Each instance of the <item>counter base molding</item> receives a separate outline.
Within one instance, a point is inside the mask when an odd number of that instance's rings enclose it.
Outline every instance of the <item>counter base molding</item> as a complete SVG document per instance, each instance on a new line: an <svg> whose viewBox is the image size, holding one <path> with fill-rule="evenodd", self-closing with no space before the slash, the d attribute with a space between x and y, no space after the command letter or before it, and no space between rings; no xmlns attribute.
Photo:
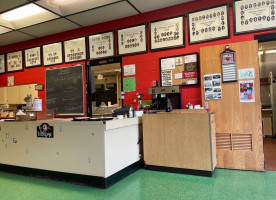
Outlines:
<svg viewBox="0 0 276 200"><path fill-rule="evenodd" d="M158 171L167 172L183 174L194 175L208 177L212 177L215 171L207 171L199 170L187 169L179 168L165 167L159 166L145 165L144 168L148 170Z"/></svg>
<svg viewBox="0 0 276 200"><path fill-rule="evenodd" d="M144 158L146 168L161 171L167 171L197 175L213 176L212 175L217 163L216 157L215 114L208 113L206 110L174 110L171 112L162 112L154 114L147 114L143 115L143 136Z"/></svg>
<svg viewBox="0 0 276 200"><path fill-rule="evenodd" d="M103 121L83 121L59 120L37 121L16 121L10 122L0 121L0 163L3 169L7 169L7 165L9 170L17 168L17 171L26 172L27 175L33 172L40 172L47 177L71 178L87 184L93 186L105 188L120 180L133 171L132 167L137 168L136 163L140 161L139 148L139 123L138 118L130 118L128 119ZM41 137L39 128L42 124L48 124L51 129L52 137Z"/></svg>
<svg viewBox="0 0 276 200"><path fill-rule="evenodd" d="M35 177L53 180L58 181L62 181L80 185L90 186L103 189L106 189L125 178L126 177L143 167L143 162L144 161L140 160L123 169L107 178L100 177L94 176L83 175L77 174L67 173L52 171L36 169L23 167L14 166L10 165L0 164L0 171L22 175Z"/></svg>

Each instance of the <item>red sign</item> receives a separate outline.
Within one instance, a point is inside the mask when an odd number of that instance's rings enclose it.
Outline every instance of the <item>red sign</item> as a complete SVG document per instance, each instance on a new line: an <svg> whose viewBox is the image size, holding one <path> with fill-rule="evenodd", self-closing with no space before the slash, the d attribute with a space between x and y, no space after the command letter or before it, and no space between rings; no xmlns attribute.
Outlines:
<svg viewBox="0 0 276 200"><path fill-rule="evenodd" d="M197 78L197 72L195 71L190 71L188 72L182 72L183 79L186 78Z"/></svg>

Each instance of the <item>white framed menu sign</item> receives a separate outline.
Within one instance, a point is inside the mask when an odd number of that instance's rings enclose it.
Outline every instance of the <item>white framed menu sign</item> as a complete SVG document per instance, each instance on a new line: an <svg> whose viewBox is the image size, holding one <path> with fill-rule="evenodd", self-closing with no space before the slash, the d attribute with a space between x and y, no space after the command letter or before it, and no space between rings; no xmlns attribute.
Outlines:
<svg viewBox="0 0 276 200"><path fill-rule="evenodd" d="M276 27L275 11L276 1L274 0L244 0L242 1L235 1L234 4L234 34L240 34L249 32L253 32L262 30L275 29Z"/></svg>
<svg viewBox="0 0 276 200"><path fill-rule="evenodd" d="M184 16L179 16L181 17L177 17L164 20L155 21L150 23L150 47L151 51L154 50L169 48L181 46L184 46Z"/></svg>
<svg viewBox="0 0 276 200"><path fill-rule="evenodd" d="M10 72L19 71L23 70L22 55L22 51L17 51L15 52L7 53L7 71Z"/></svg>
<svg viewBox="0 0 276 200"><path fill-rule="evenodd" d="M112 31L110 32L108 32L91 35L89 37L89 58L92 59L97 59L101 58L112 57L115 55L114 48L114 32Z"/></svg>
<svg viewBox="0 0 276 200"><path fill-rule="evenodd" d="M224 5L222 5L206 9L200 11L192 12L188 14L189 44L191 44L208 41L230 37L229 20L228 10L229 12L228 4Z"/></svg>
<svg viewBox="0 0 276 200"><path fill-rule="evenodd" d="M65 63L73 62L78 61L85 60L86 58L86 46L85 37L80 37L82 38L78 38L70 40L64 41L64 47L65 59Z"/></svg>
<svg viewBox="0 0 276 200"><path fill-rule="evenodd" d="M41 64L41 47L33 47L35 48L26 49L24 50L25 56L25 67L27 68L31 67L40 66Z"/></svg>
<svg viewBox="0 0 276 200"><path fill-rule="evenodd" d="M117 32L118 53L121 57L121 55L125 55L137 53L142 53L147 52L147 42L146 37L147 39L146 32L146 25L144 24L142 25L140 25L128 28L120 29Z"/></svg>
<svg viewBox="0 0 276 200"><path fill-rule="evenodd" d="M43 45L43 62L44 66L47 66L59 64L63 63L62 50L62 43L60 42L56 42L58 43L46 44L48 45Z"/></svg>
<svg viewBox="0 0 276 200"><path fill-rule="evenodd" d="M6 72L5 65L5 56L6 55L2 54L0 56L0 74L2 74Z"/></svg>

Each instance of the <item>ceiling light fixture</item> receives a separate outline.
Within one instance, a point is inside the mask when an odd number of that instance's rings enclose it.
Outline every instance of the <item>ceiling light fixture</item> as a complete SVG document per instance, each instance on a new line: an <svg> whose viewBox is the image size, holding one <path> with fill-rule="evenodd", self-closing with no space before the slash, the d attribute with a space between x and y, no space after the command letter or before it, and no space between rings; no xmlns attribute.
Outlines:
<svg viewBox="0 0 276 200"><path fill-rule="evenodd" d="M45 11L44 9L34 4L30 4L23 6L10 11L6 12L2 14L1 15L2 19L9 21L17 20L20 19L34 15Z"/></svg>
<svg viewBox="0 0 276 200"><path fill-rule="evenodd" d="M73 4L71 3L75 2L79 0L47 0L47 4L53 6L53 7L57 7L62 6L68 4Z"/></svg>
<svg viewBox="0 0 276 200"><path fill-rule="evenodd" d="M276 53L276 52L275 48L274 50L267 50L266 49L265 54Z"/></svg>

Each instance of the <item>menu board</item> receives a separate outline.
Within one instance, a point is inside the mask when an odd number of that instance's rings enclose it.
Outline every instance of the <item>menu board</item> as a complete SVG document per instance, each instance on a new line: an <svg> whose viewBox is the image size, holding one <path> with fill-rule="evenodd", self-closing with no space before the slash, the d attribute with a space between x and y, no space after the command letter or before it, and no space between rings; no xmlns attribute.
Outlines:
<svg viewBox="0 0 276 200"><path fill-rule="evenodd" d="M164 20L160 21L151 22L150 25L150 37L151 41L150 44L151 50L154 50L168 48L180 46L184 46L184 34L183 27L184 23L183 20L183 16L179 17Z"/></svg>
<svg viewBox="0 0 276 200"><path fill-rule="evenodd" d="M83 38L80 38L64 41L64 45L65 59L65 63L78 61L85 60L86 58L86 48L85 37L81 37Z"/></svg>
<svg viewBox="0 0 276 200"><path fill-rule="evenodd" d="M5 67L5 55L3 54L1 55L0 56L0 74L5 73L6 72Z"/></svg>
<svg viewBox="0 0 276 200"><path fill-rule="evenodd" d="M147 51L146 30L146 25L140 25L138 26L132 27L118 30L117 32L118 36L117 35L118 41L118 54L121 55L125 55L129 54L146 52Z"/></svg>
<svg viewBox="0 0 276 200"><path fill-rule="evenodd" d="M102 58L111 57L115 55L114 50L114 32L105 32L107 33L102 33L89 36L89 53L90 59L95 59Z"/></svg>
<svg viewBox="0 0 276 200"><path fill-rule="evenodd" d="M190 53L192 54L187 54L170 57L160 58L161 84L161 86L166 86L185 85L196 85L199 83L198 72L198 54L196 53Z"/></svg>
<svg viewBox="0 0 276 200"><path fill-rule="evenodd" d="M235 1L234 4L234 33L236 34L240 34L248 32L257 31L268 29L272 29L276 27L275 12L275 8L276 4L275 0L244 0L242 1Z"/></svg>
<svg viewBox="0 0 276 200"><path fill-rule="evenodd" d="M41 64L41 47L36 47L28 49L27 49L23 52L25 52L25 66L26 68L31 67L40 66Z"/></svg>
<svg viewBox="0 0 276 200"><path fill-rule="evenodd" d="M18 52L7 53L7 71L10 72L23 70L22 55L22 51L16 51Z"/></svg>
<svg viewBox="0 0 276 200"><path fill-rule="evenodd" d="M224 6L220 6L207 9L190 13L188 15L189 38L189 44L197 43L201 42L230 37L229 30L228 8L228 5L222 5Z"/></svg>
<svg viewBox="0 0 276 200"><path fill-rule="evenodd" d="M43 60L44 66L48 66L57 64L61 64L63 62L62 51L62 43L60 42L56 43L55 43L44 45L43 48Z"/></svg>

